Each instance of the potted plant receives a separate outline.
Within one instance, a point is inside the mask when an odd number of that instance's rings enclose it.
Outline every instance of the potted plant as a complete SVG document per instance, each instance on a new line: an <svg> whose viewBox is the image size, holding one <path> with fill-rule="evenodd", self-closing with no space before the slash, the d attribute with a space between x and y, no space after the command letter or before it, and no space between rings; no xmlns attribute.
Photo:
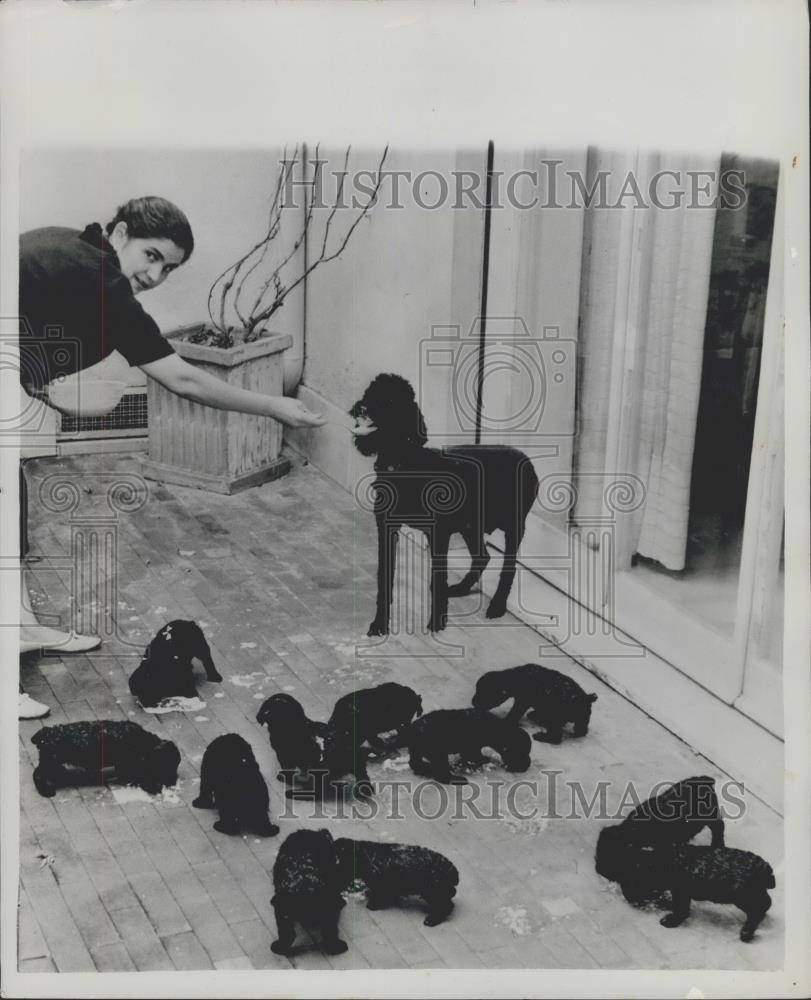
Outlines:
<svg viewBox="0 0 811 1000"><path fill-rule="evenodd" d="M286 192L299 158L298 145L289 160L285 151L277 173L263 237L215 279L208 293L208 321L172 331L166 336L181 357L231 384L273 396L292 389L284 372L284 353L294 340L289 334L270 331L268 323L289 296L319 266L337 258L343 252L357 226L375 202L382 179L382 169L388 148L383 151L378 168L376 185L341 236L333 225L342 200L350 149L346 151L332 207L316 206L327 211L321 236L308 244L317 198L308 198L295 231L286 241L282 238L283 213ZM281 455L283 425L269 418L219 410L181 398L150 378L148 386L148 457L144 462L145 477L228 494L285 475L291 463ZM309 182L315 191L321 164L316 146L313 181ZM297 267L299 249L303 248L304 263Z"/></svg>

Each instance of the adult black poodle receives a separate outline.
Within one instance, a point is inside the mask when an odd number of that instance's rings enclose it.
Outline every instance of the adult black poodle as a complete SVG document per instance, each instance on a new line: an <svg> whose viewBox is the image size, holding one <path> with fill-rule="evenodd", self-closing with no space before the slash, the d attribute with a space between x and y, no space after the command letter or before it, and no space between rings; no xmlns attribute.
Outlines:
<svg viewBox="0 0 811 1000"><path fill-rule="evenodd" d="M432 558L430 632L440 631L447 623L448 598L470 594L489 560L483 536L501 528L505 537L505 553L499 583L486 612L488 618L500 618L504 613L516 570L516 554L524 533L526 517L538 494L538 478L527 455L505 445L475 445L436 449L426 447L427 428L410 383L397 374L378 374L349 412L355 420L355 446L364 456L376 456L374 489L378 539L377 607L368 635L388 634L398 531L405 524L426 533ZM447 563L449 540L454 533L461 534L471 554L471 567L460 582L448 588Z"/></svg>

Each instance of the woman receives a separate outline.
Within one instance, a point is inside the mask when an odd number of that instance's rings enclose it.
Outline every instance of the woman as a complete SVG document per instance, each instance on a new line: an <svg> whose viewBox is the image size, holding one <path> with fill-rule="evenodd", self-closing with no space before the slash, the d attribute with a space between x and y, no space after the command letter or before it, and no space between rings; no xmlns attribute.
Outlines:
<svg viewBox="0 0 811 1000"><path fill-rule="evenodd" d="M82 232L55 226L23 233L20 242L20 381L27 392L47 395L47 387L55 378L73 375L100 362L115 351L172 392L196 402L217 408L273 418L290 427L318 427L327 419L308 410L297 400L261 394L227 384L180 358L136 297L158 286L189 258L194 248L192 229L181 209L160 197L143 197L126 202L104 229L95 222ZM97 636L82 636L39 625L23 601L22 651L54 646L65 652L85 652L101 644ZM38 718L48 713L48 708L20 693L19 717ZM25 545L27 500L21 475L21 545Z"/></svg>

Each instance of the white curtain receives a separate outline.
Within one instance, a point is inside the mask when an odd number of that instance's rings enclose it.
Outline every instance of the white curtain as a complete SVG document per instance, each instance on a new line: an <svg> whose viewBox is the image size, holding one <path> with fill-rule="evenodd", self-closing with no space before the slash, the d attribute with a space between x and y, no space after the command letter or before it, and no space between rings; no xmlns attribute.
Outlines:
<svg viewBox="0 0 811 1000"><path fill-rule="evenodd" d="M628 196L618 208L591 206L586 210L579 337L578 426L574 465L579 498L572 516L577 523L604 513L605 483L629 473L645 483L645 500L633 511L618 515L616 542L617 569L628 568L633 553L640 553L675 571L685 567L691 474L700 386L715 216L715 208L692 205L691 171L697 171L700 205L714 201L719 159L589 152L588 185L603 171L607 172L608 205L615 203L631 172L648 205L651 181L660 170L677 171L680 180L669 184L687 193L677 207L635 207L636 198ZM662 183L659 193L666 202L668 186Z"/></svg>

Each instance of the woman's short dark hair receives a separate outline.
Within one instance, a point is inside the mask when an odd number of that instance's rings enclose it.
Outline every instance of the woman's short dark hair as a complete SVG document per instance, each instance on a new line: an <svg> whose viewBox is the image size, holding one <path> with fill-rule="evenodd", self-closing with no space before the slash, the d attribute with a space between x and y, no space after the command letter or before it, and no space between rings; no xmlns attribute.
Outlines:
<svg viewBox="0 0 811 1000"><path fill-rule="evenodd" d="M173 203L163 198L155 196L148 196L130 200L119 207L113 220L107 224L106 231L108 236L118 223L123 221L127 227L128 236L134 238L162 238L172 240L184 253L184 263L193 252L194 242L191 227L184 213Z"/></svg>

